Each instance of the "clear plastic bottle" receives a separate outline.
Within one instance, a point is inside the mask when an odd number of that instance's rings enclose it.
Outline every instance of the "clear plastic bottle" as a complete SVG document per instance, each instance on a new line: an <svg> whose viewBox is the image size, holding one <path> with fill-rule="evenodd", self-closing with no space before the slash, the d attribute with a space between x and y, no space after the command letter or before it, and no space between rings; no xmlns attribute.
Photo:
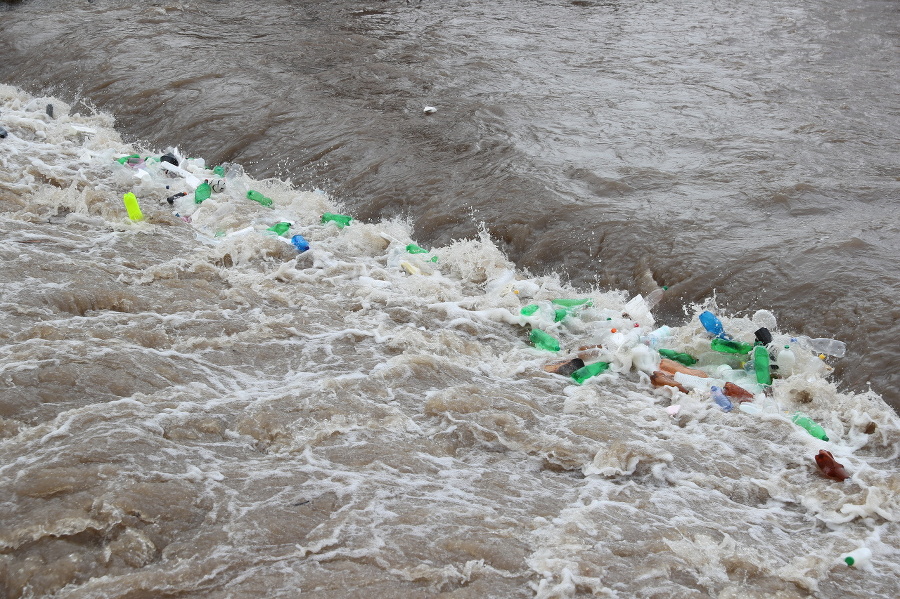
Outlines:
<svg viewBox="0 0 900 599"><path fill-rule="evenodd" d="M844 356L846 352L846 347L845 343L834 339L826 338L811 338L807 336L800 336L796 338L800 346L818 353L840 358Z"/></svg>
<svg viewBox="0 0 900 599"><path fill-rule="evenodd" d="M641 337L641 342L653 348L657 348L667 339L673 335L672 329L666 325L660 327Z"/></svg>
<svg viewBox="0 0 900 599"><path fill-rule="evenodd" d="M710 387L710 393L713 400L716 404L720 406L723 411L729 412L733 409L733 405L729 398L724 394L720 387L714 385Z"/></svg>

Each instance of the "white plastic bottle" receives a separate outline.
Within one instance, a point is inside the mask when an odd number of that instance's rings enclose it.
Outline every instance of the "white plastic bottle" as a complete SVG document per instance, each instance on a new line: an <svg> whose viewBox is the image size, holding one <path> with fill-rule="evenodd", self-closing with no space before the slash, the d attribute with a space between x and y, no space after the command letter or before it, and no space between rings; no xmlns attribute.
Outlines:
<svg viewBox="0 0 900 599"><path fill-rule="evenodd" d="M861 547L857 549L841 556L841 558L848 566L860 568L869 564L872 553L870 549L866 547Z"/></svg>
<svg viewBox="0 0 900 599"><path fill-rule="evenodd" d="M796 357L788 344L784 348L779 351L776 357L776 363L780 374L785 377L792 375L796 364Z"/></svg>

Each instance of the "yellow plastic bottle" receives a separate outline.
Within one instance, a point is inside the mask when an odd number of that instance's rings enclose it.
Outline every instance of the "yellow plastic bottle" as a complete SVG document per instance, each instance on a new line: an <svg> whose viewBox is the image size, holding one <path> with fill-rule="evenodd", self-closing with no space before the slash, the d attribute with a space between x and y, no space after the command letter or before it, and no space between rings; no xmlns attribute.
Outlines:
<svg viewBox="0 0 900 599"><path fill-rule="evenodd" d="M124 194L123 199L129 218L133 221L143 220L143 216L139 206L138 201L134 193L129 192Z"/></svg>

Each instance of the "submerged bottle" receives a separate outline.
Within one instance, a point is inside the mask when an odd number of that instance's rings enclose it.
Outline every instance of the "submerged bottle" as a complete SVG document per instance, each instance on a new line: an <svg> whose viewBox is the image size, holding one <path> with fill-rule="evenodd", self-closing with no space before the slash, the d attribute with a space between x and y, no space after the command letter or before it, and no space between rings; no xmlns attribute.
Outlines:
<svg viewBox="0 0 900 599"><path fill-rule="evenodd" d="M564 299L558 298L551 300L551 303L564 307L568 308L583 307L589 307L593 305L593 301L589 298L579 299Z"/></svg>
<svg viewBox="0 0 900 599"><path fill-rule="evenodd" d="M133 221L138 221L143 219L143 216L139 206L138 201L134 193L128 192L123 195L123 199L129 218Z"/></svg>
<svg viewBox="0 0 900 599"><path fill-rule="evenodd" d="M729 340L721 338L716 338L711 341L711 349L718 352L738 354L745 354L750 352L754 348L753 344L737 341Z"/></svg>
<svg viewBox="0 0 900 599"><path fill-rule="evenodd" d="M521 309L520 314L524 316L530 316L536 313L540 309L539 305L535 304L530 304L525 306Z"/></svg>
<svg viewBox="0 0 900 599"><path fill-rule="evenodd" d="M716 404L720 406L723 411L729 412L733 409L733 405L729 398L725 395L720 387L714 385L710 387L710 393L713 400Z"/></svg>
<svg viewBox="0 0 900 599"><path fill-rule="evenodd" d="M797 411L792 417L792 422L804 429L814 437L827 442L829 439L824 429L810 418Z"/></svg>
<svg viewBox="0 0 900 599"><path fill-rule="evenodd" d="M330 213L327 212L322 215L321 220L322 224L326 224L329 222L333 222L341 229L350 224L352 220L352 217L346 215L342 215Z"/></svg>
<svg viewBox="0 0 900 599"><path fill-rule="evenodd" d="M706 330L708 332L718 338L723 339L727 337L724 331L723 323L710 311L704 311L699 316L699 320Z"/></svg>
<svg viewBox="0 0 900 599"><path fill-rule="evenodd" d="M273 200L265 196L261 193L252 189L247 192L247 198L260 204L263 206L269 207L273 204Z"/></svg>
<svg viewBox="0 0 900 599"><path fill-rule="evenodd" d="M669 349L659 349L658 352L663 357L677 362L686 366L691 366L697 363L697 360L688 354Z"/></svg>
<svg viewBox="0 0 900 599"><path fill-rule="evenodd" d="M757 382L761 385L767 386L772 384L769 353L765 347L758 345L753 349L753 363Z"/></svg>
<svg viewBox="0 0 900 599"><path fill-rule="evenodd" d="M540 349L553 352L557 352L561 349L558 340L540 329L533 329L530 333L529 337L534 346Z"/></svg>
<svg viewBox="0 0 900 599"><path fill-rule="evenodd" d="M200 204L211 196L211 188L207 179L195 189L194 200L195 204Z"/></svg>
<svg viewBox="0 0 900 599"><path fill-rule="evenodd" d="M589 378L600 374L604 372L609 368L610 364L609 362L594 362L596 363L589 364L573 372L571 376L576 383L581 384Z"/></svg>

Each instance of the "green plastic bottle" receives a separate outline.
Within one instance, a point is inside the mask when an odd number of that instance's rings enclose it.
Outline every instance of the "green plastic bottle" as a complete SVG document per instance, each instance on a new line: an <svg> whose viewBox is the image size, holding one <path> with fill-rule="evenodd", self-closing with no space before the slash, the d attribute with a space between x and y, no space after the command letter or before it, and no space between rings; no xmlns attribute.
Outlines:
<svg viewBox="0 0 900 599"><path fill-rule="evenodd" d="M607 362L597 362L595 363L589 364L573 372L571 376L578 384L582 384L586 380L591 377L598 375L606 371L611 364Z"/></svg>
<svg viewBox="0 0 900 599"><path fill-rule="evenodd" d="M824 429L810 418L804 415L800 412L796 412L792 418L792 422L804 429L814 437L827 442L829 439Z"/></svg>
<svg viewBox="0 0 900 599"><path fill-rule="evenodd" d="M659 349L658 351L661 356L680 363L686 366L691 366L697 363L696 359L686 353L682 353L669 349Z"/></svg>
<svg viewBox="0 0 900 599"><path fill-rule="evenodd" d="M533 329L530 333L529 337L534 346L540 349L553 352L558 352L560 349L560 345L557 339L539 329Z"/></svg>
<svg viewBox="0 0 900 599"><path fill-rule="evenodd" d="M225 170L223 166L217 166L213 168L213 173L220 177L224 177L226 173L225 174Z"/></svg>
<svg viewBox="0 0 900 599"><path fill-rule="evenodd" d="M591 298L579 299L558 299L560 298L551 300L552 303L561 306L569 308L579 307L583 306L585 307L589 307L593 305Z"/></svg>
<svg viewBox="0 0 900 599"><path fill-rule="evenodd" d="M758 345L753 350L753 361L757 382L761 385L770 386L772 382L770 366L770 358L767 350L764 346Z"/></svg>
<svg viewBox="0 0 900 599"><path fill-rule="evenodd" d="M530 304L525 306L521 309L520 314L524 316L531 316L539 310L539 306L536 304Z"/></svg>
<svg viewBox="0 0 900 599"><path fill-rule="evenodd" d="M273 200L265 196L261 193L252 189L247 192L247 198L260 204L267 207L272 206Z"/></svg>
<svg viewBox="0 0 900 599"><path fill-rule="evenodd" d="M325 224L329 222L335 222L339 228L343 228L351 223L352 217L346 215L342 215L330 213L327 212L322 215L321 220L322 224Z"/></svg>
<svg viewBox="0 0 900 599"><path fill-rule="evenodd" d="M266 229L271 232L281 237L285 233L291 228L292 224L289 222L282 221Z"/></svg>
<svg viewBox="0 0 900 599"><path fill-rule="evenodd" d="M429 253L429 251L415 244L408 244L406 247L407 252L413 254L418 254ZM432 262L438 262L438 256L434 256L429 260Z"/></svg>
<svg viewBox="0 0 900 599"><path fill-rule="evenodd" d="M129 218L133 221L138 221L143 219L142 213L139 207L138 201L134 193L128 192L123 195L123 199Z"/></svg>
<svg viewBox="0 0 900 599"><path fill-rule="evenodd" d="M554 322L560 322L569 315L569 311L565 308L558 308L554 310Z"/></svg>
<svg viewBox="0 0 900 599"><path fill-rule="evenodd" d="M194 198L195 204L200 204L211 196L211 188L208 181L203 181L195 190L195 196Z"/></svg>
<svg viewBox="0 0 900 599"><path fill-rule="evenodd" d="M749 353L754 348L753 344L737 341L716 338L711 341L711 348L715 351L726 353L741 354Z"/></svg>

